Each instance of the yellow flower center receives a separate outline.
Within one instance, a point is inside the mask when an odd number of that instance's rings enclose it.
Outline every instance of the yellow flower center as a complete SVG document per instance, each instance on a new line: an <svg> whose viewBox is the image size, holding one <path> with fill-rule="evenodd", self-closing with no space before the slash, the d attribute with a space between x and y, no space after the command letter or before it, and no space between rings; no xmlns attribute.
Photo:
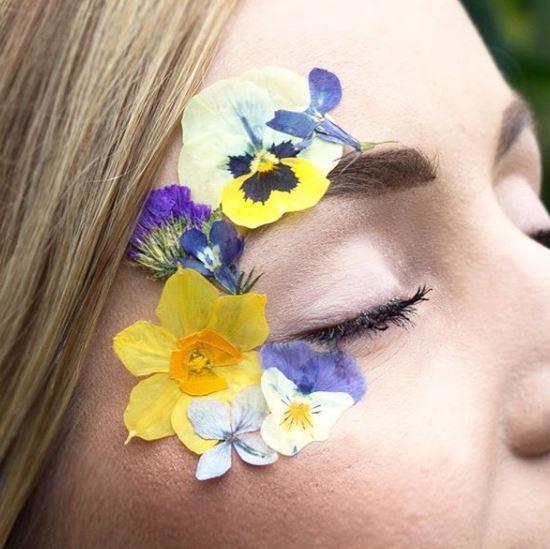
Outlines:
<svg viewBox="0 0 550 549"><path fill-rule="evenodd" d="M228 341L216 332L206 329L180 339L177 343L177 348L172 352L170 364L170 377L178 382L181 390L187 394L194 396L202 396L226 389L228 385L226 379L215 371L219 368L234 364L242 358L241 352Z"/></svg>
<svg viewBox="0 0 550 549"><path fill-rule="evenodd" d="M191 353L189 357L188 366L190 371L197 374L201 373L204 368L210 368L211 364L209 358L204 353L201 349L194 349Z"/></svg>
<svg viewBox="0 0 550 549"><path fill-rule="evenodd" d="M288 405L288 407L284 414L282 424L284 426L289 430L293 428L300 428L303 430L307 430L313 426L311 419L311 407L308 403L292 401Z"/></svg>
<svg viewBox="0 0 550 549"><path fill-rule="evenodd" d="M272 170L275 165L279 163L279 159L272 153L268 151L263 150L263 151L258 152L250 163L249 168L252 173L259 172L266 172Z"/></svg>

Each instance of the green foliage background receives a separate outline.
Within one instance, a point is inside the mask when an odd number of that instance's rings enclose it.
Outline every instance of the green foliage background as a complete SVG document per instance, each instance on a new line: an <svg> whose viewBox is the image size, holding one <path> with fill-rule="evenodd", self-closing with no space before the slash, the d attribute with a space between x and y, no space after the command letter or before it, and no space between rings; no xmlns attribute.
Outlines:
<svg viewBox="0 0 550 549"><path fill-rule="evenodd" d="M478 27L496 61L512 86L520 92L530 103L535 112L538 125L538 131L542 149L544 166L544 179L543 198L547 206L550 206L550 0L463 0L463 3Z"/></svg>

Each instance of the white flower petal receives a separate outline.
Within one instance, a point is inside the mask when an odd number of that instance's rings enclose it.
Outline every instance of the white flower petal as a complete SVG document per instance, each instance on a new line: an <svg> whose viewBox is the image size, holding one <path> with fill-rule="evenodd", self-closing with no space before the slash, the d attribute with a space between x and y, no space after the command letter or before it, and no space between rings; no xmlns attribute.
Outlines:
<svg viewBox="0 0 550 549"><path fill-rule="evenodd" d="M289 380L276 368L270 368L264 372L261 382L262 390L271 413L262 424L261 431L262 438L269 446L278 452L285 455L294 455L308 444L314 441L322 441L328 438L331 428L344 411L353 405L353 399L349 394L341 392L316 392L306 395L299 392L293 382ZM303 415L299 408L303 407Z"/></svg>
<svg viewBox="0 0 550 549"><path fill-rule="evenodd" d="M266 465L274 463L278 458L277 453L268 446L262 439L259 433L247 433L238 437L234 442L234 447L237 452L243 461L252 465Z"/></svg>
<svg viewBox="0 0 550 549"><path fill-rule="evenodd" d="M231 466L231 444L228 442L222 442L202 454L198 462L196 472L196 478L199 480L206 480L222 476L224 474L228 471Z"/></svg>
<svg viewBox="0 0 550 549"><path fill-rule="evenodd" d="M295 428L290 430L285 426L281 424L284 420L283 415L270 414L263 423L261 429L261 436L267 445L279 453L288 456L292 456L299 452L305 446L314 441L312 429L305 430L300 428Z"/></svg>
<svg viewBox="0 0 550 549"><path fill-rule="evenodd" d="M344 412L354 404L353 398L348 393L340 392L315 392L310 394L312 409L313 439L316 441L323 441L328 439L332 427Z"/></svg>
<svg viewBox="0 0 550 549"><path fill-rule="evenodd" d="M242 155L249 143L248 138L243 135L234 135L221 132L214 138L209 134L189 142L181 149L178 168L180 183L189 187L192 191L192 197L195 202L208 204L216 208L219 203L220 192L224 185L234 178L227 168L228 157Z"/></svg>
<svg viewBox="0 0 550 549"><path fill-rule="evenodd" d="M214 399L209 398L205 399L193 399L188 407L187 414L190 421L196 433L201 437L208 440L216 439L221 440L227 437L231 432L229 410L229 406L224 402Z"/></svg>
<svg viewBox="0 0 550 549"><path fill-rule="evenodd" d="M284 375L281 371L272 366L263 372L261 380L261 388L268 407L271 412L277 415L283 414L287 410L288 404L297 393L297 386Z"/></svg>
<svg viewBox="0 0 550 549"><path fill-rule="evenodd" d="M243 74L242 78L252 82L265 89L269 93L272 103L279 109L285 109L303 111L309 106L310 99L309 88L307 79L299 74L285 68L277 66L266 66L260 69L252 69Z"/></svg>
<svg viewBox="0 0 550 549"><path fill-rule="evenodd" d="M307 160L313 164L325 175L329 173L337 164L342 155L343 148L339 145L325 141L319 138L314 138L310 146L302 151L298 156Z"/></svg>
<svg viewBox="0 0 550 549"><path fill-rule="evenodd" d="M232 430L234 434L250 432L259 430L263 421L269 412L266 402L259 385L255 385L242 390L233 401L231 410L232 418Z"/></svg>

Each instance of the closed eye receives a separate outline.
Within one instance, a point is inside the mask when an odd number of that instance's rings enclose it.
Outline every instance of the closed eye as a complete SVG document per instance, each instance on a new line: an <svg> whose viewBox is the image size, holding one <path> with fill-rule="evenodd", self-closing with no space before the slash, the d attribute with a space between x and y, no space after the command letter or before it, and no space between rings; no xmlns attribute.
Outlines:
<svg viewBox="0 0 550 549"><path fill-rule="evenodd" d="M405 327L410 324L419 304L429 300L426 296L431 290L424 285L418 288L415 294L408 298L394 298L385 303L361 312L357 316L334 325L312 330L299 334L297 338L315 343L335 346L352 341L362 335L379 333L385 331L392 326Z"/></svg>

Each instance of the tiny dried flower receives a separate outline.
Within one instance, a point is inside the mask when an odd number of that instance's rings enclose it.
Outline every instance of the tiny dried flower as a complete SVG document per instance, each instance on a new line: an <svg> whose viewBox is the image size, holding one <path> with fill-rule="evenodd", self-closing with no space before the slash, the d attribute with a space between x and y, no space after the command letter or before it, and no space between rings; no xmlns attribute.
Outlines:
<svg viewBox="0 0 550 549"><path fill-rule="evenodd" d="M222 476L231 466L233 447L244 462L253 465L266 465L274 463L277 459L277 453L267 446L259 434L259 430L268 412L266 403L258 384L243 390L238 394L230 407L227 403L214 399L194 399L188 407L188 417L197 434L204 439L221 441L216 445L202 454L197 465L196 476L197 480L205 480Z"/></svg>
<svg viewBox="0 0 550 549"><path fill-rule="evenodd" d="M211 218L212 212L209 206L192 202L189 188L178 185L172 185L151 191L130 240L127 254L128 258L149 271L156 278L166 278L175 272L177 268L177 260L184 255L180 241L180 237L186 229L203 227Z"/></svg>

